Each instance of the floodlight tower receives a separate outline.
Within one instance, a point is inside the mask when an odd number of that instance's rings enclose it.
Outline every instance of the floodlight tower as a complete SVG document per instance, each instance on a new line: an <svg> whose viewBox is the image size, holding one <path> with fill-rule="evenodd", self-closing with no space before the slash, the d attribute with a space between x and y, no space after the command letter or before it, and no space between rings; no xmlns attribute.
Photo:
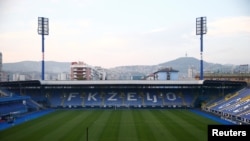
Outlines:
<svg viewBox="0 0 250 141"><path fill-rule="evenodd" d="M196 18L196 35L200 35L200 53L201 57L200 64L200 80L203 80L203 34L206 34L207 32L207 25L206 27L207 22L206 17L200 17Z"/></svg>
<svg viewBox="0 0 250 141"><path fill-rule="evenodd" d="M38 17L38 34L41 35L42 35L42 73L41 71L42 75L42 80L44 80L44 67L45 69L44 60L44 35L49 35L49 19L47 18L42 17Z"/></svg>

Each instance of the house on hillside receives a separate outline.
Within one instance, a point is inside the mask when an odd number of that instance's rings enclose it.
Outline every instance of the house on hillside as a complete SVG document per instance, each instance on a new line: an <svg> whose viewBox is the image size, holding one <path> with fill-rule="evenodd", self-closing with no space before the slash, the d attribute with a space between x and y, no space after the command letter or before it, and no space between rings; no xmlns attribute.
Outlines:
<svg viewBox="0 0 250 141"><path fill-rule="evenodd" d="M178 70L174 70L174 69L170 67L171 68L164 68L157 71L151 74L146 77L146 80L178 80L179 78L178 74L179 72Z"/></svg>

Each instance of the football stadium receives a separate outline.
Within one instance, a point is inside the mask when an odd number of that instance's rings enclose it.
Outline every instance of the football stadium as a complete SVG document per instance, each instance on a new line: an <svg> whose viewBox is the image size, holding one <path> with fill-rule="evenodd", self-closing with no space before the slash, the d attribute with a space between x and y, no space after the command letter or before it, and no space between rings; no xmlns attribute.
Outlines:
<svg viewBox="0 0 250 141"><path fill-rule="evenodd" d="M30 80L28 81L18 81L0 82L0 113L1 117L0 128L0 141L26 141L30 140L43 141L99 141L167 141L165 140L174 141L206 141L208 137L207 125L250 125L250 88L246 82L242 81L200 80L185 81L165 80L111 80L99 81L101 80L63 81Z"/></svg>

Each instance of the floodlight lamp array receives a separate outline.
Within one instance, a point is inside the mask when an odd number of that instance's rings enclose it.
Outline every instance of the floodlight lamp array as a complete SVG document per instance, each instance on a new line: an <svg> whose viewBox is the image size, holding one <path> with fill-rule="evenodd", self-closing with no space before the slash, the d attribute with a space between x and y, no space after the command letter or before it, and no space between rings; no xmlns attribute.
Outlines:
<svg viewBox="0 0 250 141"><path fill-rule="evenodd" d="M47 18L42 17L38 17L38 34L41 35L49 35L49 19Z"/></svg>
<svg viewBox="0 0 250 141"><path fill-rule="evenodd" d="M207 21L206 17L198 17L200 18L196 18L196 35L202 35L207 33Z"/></svg>

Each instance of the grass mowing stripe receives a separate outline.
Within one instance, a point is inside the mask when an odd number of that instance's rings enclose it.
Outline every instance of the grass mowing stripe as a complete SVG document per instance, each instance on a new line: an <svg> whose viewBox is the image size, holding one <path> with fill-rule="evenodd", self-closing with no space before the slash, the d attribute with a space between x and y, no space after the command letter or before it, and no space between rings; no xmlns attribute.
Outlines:
<svg viewBox="0 0 250 141"><path fill-rule="evenodd" d="M161 112L158 110L154 110L150 111L154 114L151 114L157 119L157 123L154 123L160 125L163 127L159 128L158 127L158 132L162 134L160 135L162 140L174 141L178 141L177 140L178 135L174 135L172 131L171 132L171 128L169 128L169 121L167 121L165 117L162 112Z"/></svg>
<svg viewBox="0 0 250 141"><path fill-rule="evenodd" d="M88 126L89 128L89 140L92 141L98 141L100 137L100 136L104 129L109 119L112 112L113 111L109 111L109 110L104 112L99 116L100 117L93 122L93 123Z"/></svg>
<svg viewBox="0 0 250 141"><path fill-rule="evenodd" d="M150 113L147 116L147 120L148 120L147 122L149 126L150 127L151 127L152 134L153 134L157 141L164 141L168 140L173 141L171 140L175 141L177 139L171 134L172 133L168 131L168 127L163 125L161 120L165 120L157 117L161 116L156 112L159 110L150 110L148 111L144 111Z"/></svg>
<svg viewBox="0 0 250 141"><path fill-rule="evenodd" d="M119 110L113 110L107 122L109 124L106 124L105 129L104 127L103 131L100 136L98 141L116 141L118 140L119 130L120 123L121 119L121 111Z"/></svg>
<svg viewBox="0 0 250 141"><path fill-rule="evenodd" d="M65 112L73 117L71 118L67 121L63 121L61 124L63 125L58 128L53 130L41 138L40 140L45 141L51 140L56 141L60 141L64 140L64 138L70 134L69 132L76 129L74 128L79 125L81 121L82 121L90 115L92 113L88 113L82 114L81 112L77 111L67 111Z"/></svg>
<svg viewBox="0 0 250 141"><path fill-rule="evenodd" d="M215 121L209 118L205 117L202 116L195 113L191 111L186 114L192 115L196 115L194 119L195 120L200 120L201 123L206 125L207 124L218 124L218 125L222 123L220 123Z"/></svg>
<svg viewBox="0 0 250 141"><path fill-rule="evenodd" d="M99 137L99 140L102 141L102 140L107 141L112 141L112 140L116 141L118 137L119 131L119 125L121 124L119 124L121 117L121 112L117 110L118 111L111 111L111 115L110 115L108 120L103 130L103 131Z"/></svg>
<svg viewBox="0 0 250 141"><path fill-rule="evenodd" d="M40 139L40 140L44 141L49 140L57 141L60 138L66 135L70 129L71 130L76 125L79 123L79 118L83 118L82 115L83 114L77 113L73 112L75 111L69 111L71 112L67 112L70 116L71 114L71 118L67 118L69 119L66 121L59 121L61 122L61 126L55 129L48 133ZM86 116L85 114L84 116Z"/></svg>
<svg viewBox="0 0 250 141"><path fill-rule="evenodd" d="M177 140L183 141L187 140L198 141L205 141L207 138L206 125L215 121L197 115L188 110L168 109L170 110L61 110L57 111L44 116L13 127L2 131L0 131L0 141L19 141L23 140L30 141L28 140L45 141L51 140L56 141L56 140L65 141L86 141L86 128L89 127L89 141L123 141L127 140L132 141L160 141Z"/></svg>
<svg viewBox="0 0 250 141"><path fill-rule="evenodd" d="M19 136L17 135L21 132L20 131L21 128L25 130L21 130L22 132L26 130L29 130L34 124L30 121L27 120L27 122L17 125L16 125L10 128L0 131L0 140L7 140L12 137L13 139L13 136ZM37 124L42 123L40 122L44 119L38 118L36 119L35 119ZM19 134L23 136L25 135L23 134ZM14 125L14 123L12 124Z"/></svg>
<svg viewBox="0 0 250 141"><path fill-rule="evenodd" d="M185 117L189 119L189 123L190 123L195 126L200 130L204 130L202 131L207 132L207 125L210 124L221 124L217 122L210 119L196 114L197 113L191 112L192 111L188 110L190 112L181 111L181 110L177 112L177 115L183 115L183 117ZM196 123L198 122L199 124Z"/></svg>
<svg viewBox="0 0 250 141"><path fill-rule="evenodd" d="M189 118L186 117L182 114L177 114L180 113L179 110L168 110L168 112L164 111L160 111L164 113L165 117L167 117L171 122L172 120L173 126L172 124L173 130L172 130L175 134L180 132L178 132L178 130L182 130L182 136L175 135L180 138L178 139L180 140L185 140L200 141L206 140L207 138L206 132L200 130L195 126L192 124L188 122L193 119L191 118L193 117ZM191 111L186 111L185 109L185 112L189 112ZM194 124L200 124L198 122ZM174 131L175 130L177 131Z"/></svg>
<svg viewBox="0 0 250 141"><path fill-rule="evenodd" d="M135 122L133 118L132 111L130 110L125 110L120 112L122 112L122 116L121 119L119 132L118 141L138 141L138 138L136 130Z"/></svg>
<svg viewBox="0 0 250 141"><path fill-rule="evenodd" d="M73 114L68 114L70 113L64 112L62 111L63 114L58 114L54 116L58 117L54 120L49 119L51 118L46 118L44 121L44 125L47 125L45 126L44 126L38 130L32 133L33 137L32 138L33 140L40 141L40 140L43 141L43 137L54 131L58 129L60 129L64 122L69 120L73 118ZM26 137L25 139L27 140L30 139Z"/></svg>
<svg viewBox="0 0 250 141"><path fill-rule="evenodd" d="M69 131L66 136L65 136L61 138L60 137L60 141L79 141L86 140L86 131L87 127L95 122L100 116L104 111L98 110L100 111L87 111L87 115L88 114L86 118L81 120L80 121L74 128L73 130L69 130ZM83 112L82 114L84 114Z"/></svg>
<svg viewBox="0 0 250 141"><path fill-rule="evenodd" d="M148 114L147 116L148 113L144 112L147 110L133 110L132 113L133 113L133 117L135 121L137 134L138 136L138 140L143 141L156 141L156 139L152 133L152 132L147 122L147 118Z"/></svg>
<svg viewBox="0 0 250 141"><path fill-rule="evenodd" d="M188 138L189 138L193 141L192 138L194 138L193 136L186 132L186 129L180 124L184 124L182 123L180 123L178 118L175 118L175 112L170 112L170 110L167 111L163 110L158 110L160 111L156 111L159 112L159 117L161 117L163 122L164 122L164 125L167 126L167 127L172 135L178 140L182 140L184 141Z"/></svg>
<svg viewBox="0 0 250 141"><path fill-rule="evenodd" d="M1 132L0 133L0 139L2 140L9 141L7 140L13 141L13 140L17 141L20 140L29 139L30 137L30 135L34 135L35 132L39 132L41 129L46 127L50 122L52 123L58 120L62 116L66 115L66 113L54 112L39 118L31 120L13 127L5 130ZM57 115L59 116L54 116ZM48 120L45 120L46 119Z"/></svg>

